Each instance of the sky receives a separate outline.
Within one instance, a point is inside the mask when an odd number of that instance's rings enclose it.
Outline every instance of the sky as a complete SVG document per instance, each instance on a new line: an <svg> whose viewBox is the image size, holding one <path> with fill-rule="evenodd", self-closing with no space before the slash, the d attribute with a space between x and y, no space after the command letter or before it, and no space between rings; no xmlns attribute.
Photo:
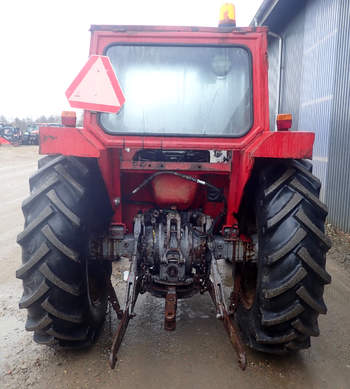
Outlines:
<svg viewBox="0 0 350 389"><path fill-rule="evenodd" d="M220 6L226 2L222 0L131 0L0 0L0 115L4 115L11 120L16 117L22 118L27 117L36 118L41 115L59 115L62 110L71 110L65 96L66 90L86 62L88 57L90 38L89 28L91 24L120 24L217 26L219 17ZM237 22L237 26L248 26L263 0L235 0Z"/></svg>

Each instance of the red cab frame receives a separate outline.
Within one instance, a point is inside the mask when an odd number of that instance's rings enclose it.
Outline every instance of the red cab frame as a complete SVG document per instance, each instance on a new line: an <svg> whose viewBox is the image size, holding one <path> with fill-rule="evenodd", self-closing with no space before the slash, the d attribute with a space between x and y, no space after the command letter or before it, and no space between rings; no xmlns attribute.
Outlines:
<svg viewBox="0 0 350 389"><path fill-rule="evenodd" d="M271 132L269 126L267 34L267 27L249 28L217 28L138 26L95 26L91 27L91 36L90 55L104 55L107 47L113 44L137 44L141 43L171 45L237 45L245 47L250 51L252 60L253 124L249 132L241 137L216 138L211 137L149 136L109 135L98 125L98 112L85 111L83 128L65 127L61 128L45 127L40 128L40 154L58 154L97 158L115 213L113 219L113 223L124 223L131 229L133 216L137 209L123 203L126 191L131 189L133 185L154 171L165 170L174 170L206 177L208 181L212 180L224 187L228 205L226 225L232 225L236 223L235 215L238 211L244 189L252 170L255 158L311 158L314 139L314 133L297 131ZM180 149L203 150L226 150L232 154L231 163L201 163L151 162L147 164L133 161L132 157L136 151L144 148L168 150ZM209 214L216 215L220 210L205 203L204 208ZM114 201L117 197L121 205Z"/></svg>

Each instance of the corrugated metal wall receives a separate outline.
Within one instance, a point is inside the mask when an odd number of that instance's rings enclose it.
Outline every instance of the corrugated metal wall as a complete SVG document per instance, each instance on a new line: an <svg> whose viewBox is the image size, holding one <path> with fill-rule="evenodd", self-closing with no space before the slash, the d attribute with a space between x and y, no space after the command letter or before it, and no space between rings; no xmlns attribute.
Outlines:
<svg viewBox="0 0 350 389"><path fill-rule="evenodd" d="M293 18L286 26L282 34L284 42L283 45L283 54L282 65L283 69L282 76L282 84L281 82L282 92L280 102L280 111L283 113L291 113L293 116L293 124L292 129L297 130L300 128L299 123L300 98L302 77L303 45L305 18L305 9L302 8L294 14Z"/></svg>
<svg viewBox="0 0 350 389"><path fill-rule="evenodd" d="M293 112L294 129L306 131L314 131L316 135L313 160L314 172L322 181L321 199L327 203L329 210L328 220L342 230L350 232L350 0L308 0L303 2L300 9L293 10L294 2L280 0L280 10L284 8L284 17L276 24L276 16L269 26L271 30L282 35L285 41L284 52L281 106L280 112ZM273 126L275 113L278 52L278 40L269 39L269 58L270 68L269 75L271 126ZM286 9L294 16L287 16Z"/></svg>
<svg viewBox="0 0 350 389"><path fill-rule="evenodd" d="M276 115L276 108L277 102L276 100L277 96L278 70L278 40L275 38L269 37L268 41L269 63L268 81L269 85L269 94L270 128L273 131L275 127Z"/></svg>
<svg viewBox="0 0 350 389"><path fill-rule="evenodd" d="M282 87L280 113L293 113L293 130L313 131L316 135L313 156L314 174L320 178L322 182L321 199L326 202L325 193L327 182L328 145L333 103L334 75L337 42L338 10L339 0L309 0L300 4L296 9L292 9L289 2L287 6L291 8L289 20L284 20L283 30L278 32L282 35L284 41L283 58ZM270 70L269 77L270 99L270 123L272 127L275 116L274 110L276 105L276 92L278 52L278 41L270 38L269 43Z"/></svg>
<svg viewBox="0 0 350 389"><path fill-rule="evenodd" d="M339 0L339 18L337 40L337 48L335 70L334 91L334 95L331 119L331 127L329 141L329 156L326 192L326 199L329 209L329 221L345 231L350 232L350 5L349 0Z"/></svg>
<svg viewBox="0 0 350 389"><path fill-rule="evenodd" d="M332 113L336 51L337 41L338 19L338 0L309 0L305 8L304 48L303 53L301 90L300 95L299 130L314 131L316 135L315 140L313 155L314 174L321 179L323 184L321 192L321 199L326 202L325 191L327 184L328 147Z"/></svg>
<svg viewBox="0 0 350 389"><path fill-rule="evenodd" d="M281 82L280 113L293 113L293 124L292 129L297 130L299 121L299 106L301 86L303 51L303 44L305 9L296 7L294 14L291 14L290 20L285 23L285 29L281 31L272 31L279 33L283 38L283 52L282 67L283 69ZM269 36L269 89L270 95L269 99L270 109L270 128L274 129L275 120L276 96L278 77L278 40Z"/></svg>

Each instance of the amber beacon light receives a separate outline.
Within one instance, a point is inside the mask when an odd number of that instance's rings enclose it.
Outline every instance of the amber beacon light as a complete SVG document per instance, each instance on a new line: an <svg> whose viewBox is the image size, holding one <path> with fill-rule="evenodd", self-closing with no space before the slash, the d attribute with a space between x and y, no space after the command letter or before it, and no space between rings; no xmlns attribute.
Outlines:
<svg viewBox="0 0 350 389"><path fill-rule="evenodd" d="M235 7L232 3L225 3L220 9L220 15L219 26L231 26L235 27L236 26L236 22Z"/></svg>

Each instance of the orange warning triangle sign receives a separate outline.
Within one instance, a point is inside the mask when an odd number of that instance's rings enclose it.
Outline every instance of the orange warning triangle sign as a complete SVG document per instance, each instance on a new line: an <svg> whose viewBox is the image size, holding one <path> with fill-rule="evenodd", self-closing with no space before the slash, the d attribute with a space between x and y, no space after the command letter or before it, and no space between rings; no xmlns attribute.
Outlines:
<svg viewBox="0 0 350 389"><path fill-rule="evenodd" d="M122 91L108 56L92 55L78 75L66 91L66 96L71 106L75 108L80 108L91 111L117 113L125 102L125 98Z"/></svg>

